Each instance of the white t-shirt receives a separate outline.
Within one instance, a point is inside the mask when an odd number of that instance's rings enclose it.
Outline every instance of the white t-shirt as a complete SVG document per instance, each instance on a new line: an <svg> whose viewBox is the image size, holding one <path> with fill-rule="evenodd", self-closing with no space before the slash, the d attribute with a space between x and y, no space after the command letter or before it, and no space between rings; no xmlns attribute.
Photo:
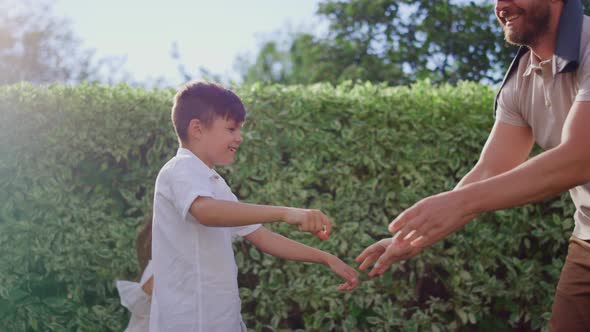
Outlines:
<svg viewBox="0 0 590 332"><path fill-rule="evenodd" d="M221 176L207 166L188 149L180 148L175 156L162 167L156 180L154 200L154 212L152 232L152 262L154 274L154 285L149 326L151 332L217 332L242 331L241 306L237 281L237 268L234 258L232 239L237 236L244 236L258 229L259 224L240 227L210 227L200 224L189 212L190 207L197 197L204 196L220 200L237 201L237 199Z"/></svg>
<svg viewBox="0 0 590 332"><path fill-rule="evenodd" d="M124 332L145 332L149 331L149 323L150 305L151 299L150 295L146 294L141 287L145 284L152 275L151 263L148 263L142 275L140 282L134 282L122 280L116 281L116 287L119 293L121 300L121 304L131 312L130 320L127 327Z"/></svg>

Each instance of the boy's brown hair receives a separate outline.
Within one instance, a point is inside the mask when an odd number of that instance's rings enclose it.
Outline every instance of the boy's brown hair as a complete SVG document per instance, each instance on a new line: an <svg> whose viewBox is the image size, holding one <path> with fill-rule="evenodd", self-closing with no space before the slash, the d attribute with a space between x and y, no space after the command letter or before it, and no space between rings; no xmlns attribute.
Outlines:
<svg viewBox="0 0 590 332"><path fill-rule="evenodd" d="M233 120L237 123L243 122L246 115L246 111L242 102L238 96L228 89L218 84L198 81L194 81L186 84L178 90L174 98L174 103L171 114L172 122L178 138L182 143L188 138L187 130L190 120L197 119L206 127L210 126L215 118L221 118Z"/></svg>

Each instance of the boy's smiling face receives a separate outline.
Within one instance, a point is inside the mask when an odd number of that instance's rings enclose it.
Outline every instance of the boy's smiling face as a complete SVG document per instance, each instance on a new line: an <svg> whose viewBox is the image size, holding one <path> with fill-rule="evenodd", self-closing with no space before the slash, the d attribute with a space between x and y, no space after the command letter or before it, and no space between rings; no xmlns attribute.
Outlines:
<svg viewBox="0 0 590 332"><path fill-rule="evenodd" d="M233 120L225 118L216 117L208 127L201 124L198 134L198 139L195 144L197 156L211 168L217 165L228 165L233 163L235 155L239 146L243 140L241 133L243 123L237 123Z"/></svg>

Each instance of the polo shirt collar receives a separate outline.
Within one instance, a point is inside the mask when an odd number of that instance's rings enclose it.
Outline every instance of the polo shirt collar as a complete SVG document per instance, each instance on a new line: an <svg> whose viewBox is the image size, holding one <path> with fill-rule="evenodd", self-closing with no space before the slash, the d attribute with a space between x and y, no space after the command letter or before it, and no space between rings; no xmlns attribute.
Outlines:
<svg viewBox="0 0 590 332"><path fill-rule="evenodd" d="M553 60L555 70L559 73L573 72L577 69L579 62L580 45L584 13L582 4L580 0L566 0L559 22L557 34L556 46L554 51ZM495 100L494 111L497 109L497 101L499 93L513 73L517 71L520 58L529 51L528 47L521 46L506 73Z"/></svg>
<svg viewBox="0 0 590 332"><path fill-rule="evenodd" d="M195 159L198 163L198 169L202 171L206 174L207 174L209 178L214 179L219 179L219 174L213 169L209 167L197 156L194 153L188 149L180 147L177 151L177 156L183 156L181 155L189 156Z"/></svg>
<svg viewBox="0 0 590 332"><path fill-rule="evenodd" d="M548 63L551 65L551 72L554 77L556 73L556 68L555 61L552 61L553 59L542 61L540 61L538 57L535 56L533 52L529 52L530 61L528 66L523 74L524 77L529 76L531 75L534 70L540 69Z"/></svg>

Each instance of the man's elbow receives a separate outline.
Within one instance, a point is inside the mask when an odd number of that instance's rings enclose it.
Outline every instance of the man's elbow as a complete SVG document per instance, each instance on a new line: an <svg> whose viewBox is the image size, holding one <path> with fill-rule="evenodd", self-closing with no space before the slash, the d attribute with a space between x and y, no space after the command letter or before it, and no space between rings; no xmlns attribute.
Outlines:
<svg viewBox="0 0 590 332"><path fill-rule="evenodd" d="M585 184L590 182L590 157L586 157L585 159L579 162L578 163L578 168L581 175L580 178L580 184Z"/></svg>
<svg viewBox="0 0 590 332"><path fill-rule="evenodd" d="M590 182L590 149L586 144L576 143L578 144L571 143L569 144L562 144L566 152L566 156L569 156L568 160L569 160L571 170L570 173L574 176L574 180L577 185L585 184Z"/></svg>

